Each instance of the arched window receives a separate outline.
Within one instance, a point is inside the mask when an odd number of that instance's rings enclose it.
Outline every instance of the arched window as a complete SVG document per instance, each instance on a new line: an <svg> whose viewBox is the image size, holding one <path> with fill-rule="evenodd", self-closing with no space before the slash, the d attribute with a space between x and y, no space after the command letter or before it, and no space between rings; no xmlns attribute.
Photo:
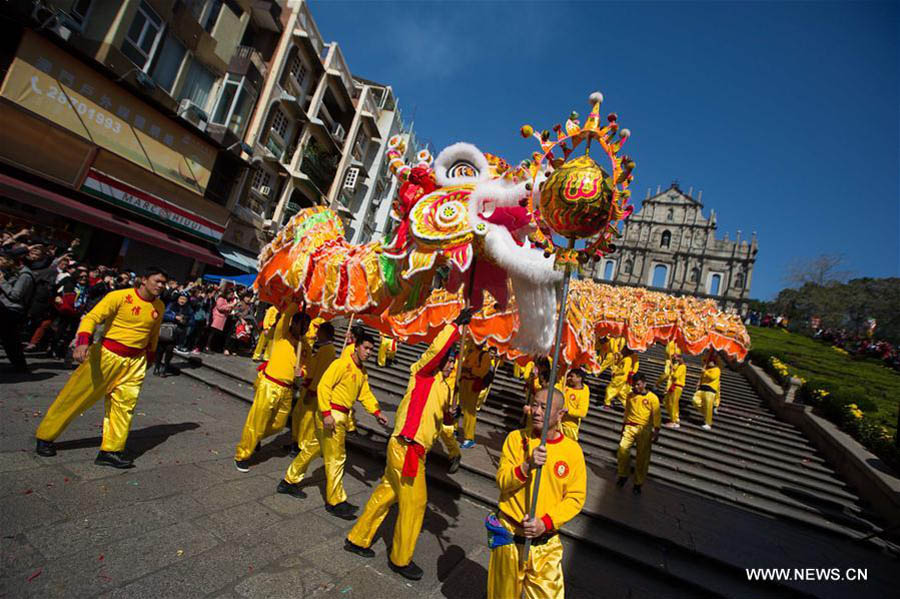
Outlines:
<svg viewBox="0 0 900 599"><path fill-rule="evenodd" d="M713 274L710 280L709 294L714 296L719 295L719 292L722 278L720 274Z"/></svg>
<svg viewBox="0 0 900 599"><path fill-rule="evenodd" d="M670 247L671 237L671 231L665 230L662 234L660 247L666 247L666 248Z"/></svg>
<svg viewBox="0 0 900 599"><path fill-rule="evenodd" d="M690 282L693 283L697 283L699 280L700 274L700 270L696 267L691 270L690 277Z"/></svg>
<svg viewBox="0 0 900 599"><path fill-rule="evenodd" d="M613 280L615 267L615 262L611 260L607 260L604 264L603 279L609 281Z"/></svg>
<svg viewBox="0 0 900 599"><path fill-rule="evenodd" d="M744 287L744 275L741 271L735 276L735 280L734 285L736 289L743 289Z"/></svg>
<svg viewBox="0 0 900 599"><path fill-rule="evenodd" d="M666 221L671 222L674 220L674 211L671 207L667 211Z"/></svg>
<svg viewBox="0 0 900 599"><path fill-rule="evenodd" d="M623 270L624 274L632 274L633 268L633 262L629 259L624 263Z"/></svg>
<svg viewBox="0 0 900 599"><path fill-rule="evenodd" d="M666 265L656 265L653 270L653 276L651 286L657 288L667 288L668 268Z"/></svg>

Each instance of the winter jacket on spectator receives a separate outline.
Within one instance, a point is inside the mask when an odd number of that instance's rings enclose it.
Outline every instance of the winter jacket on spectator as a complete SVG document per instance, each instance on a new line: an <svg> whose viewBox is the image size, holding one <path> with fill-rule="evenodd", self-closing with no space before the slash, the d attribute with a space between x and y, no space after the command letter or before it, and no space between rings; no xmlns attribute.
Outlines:
<svg viewBox="0 0 900 599"><path fill-rule="evenodd" d="M35 275L31 269L27 266L23 265L14 278L0 282L0 303L7 310L24 315L30 305L35 287Z"/></svg>

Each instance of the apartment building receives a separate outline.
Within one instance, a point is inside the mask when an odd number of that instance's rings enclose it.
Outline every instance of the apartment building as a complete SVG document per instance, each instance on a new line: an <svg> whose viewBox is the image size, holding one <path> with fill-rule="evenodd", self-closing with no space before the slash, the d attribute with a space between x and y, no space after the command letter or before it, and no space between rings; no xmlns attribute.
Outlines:
<svg viewBox="0 0 900 599"><path fill-rule="evenodd" d="M230 210L240 189L237 184L249 167L247 148L242 143L252 110L266 77L265 66L282 35L282 2L253 0L17 0L0 6L3 34L0 43L1 78L0 107L6 125L0 131L0 217L30 222L61 234L82 237L84 260L136 268L152 263L167 267L179 278L198 275L204 268L251 268L255 262L252 250L240 253L242 244L230 222Z"/></svg>
<svg viewBox="0 0 900 599"><path fill-rule="evenodd" d="M325 42L305 1L289 1L283 14L283 33L268 68L268 74L244 140L253 149L250 170L234 210L235 216L264 239L302 208L318 205L330 205L345 221L348 238L357 242L371 237L375 230L367 219L390 193L390 179L383 168L385 144L390 136L402 130L402 121L392 89L388 86L353 76L337 42Z"/></svg>

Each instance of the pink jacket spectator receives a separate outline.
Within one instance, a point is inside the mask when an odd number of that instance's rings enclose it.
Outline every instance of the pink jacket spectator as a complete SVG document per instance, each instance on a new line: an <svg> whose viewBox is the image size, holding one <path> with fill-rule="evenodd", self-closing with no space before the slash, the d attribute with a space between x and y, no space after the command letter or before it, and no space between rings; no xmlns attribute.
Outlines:
<svg viewBox="0 0 900 599"><path fill-rule="evenodd" d="M218 297L212 313L212 320L211 327L220 331L224 329L227 316L230 314L234 306L234 302L230 302L223 297Z"/></svg>

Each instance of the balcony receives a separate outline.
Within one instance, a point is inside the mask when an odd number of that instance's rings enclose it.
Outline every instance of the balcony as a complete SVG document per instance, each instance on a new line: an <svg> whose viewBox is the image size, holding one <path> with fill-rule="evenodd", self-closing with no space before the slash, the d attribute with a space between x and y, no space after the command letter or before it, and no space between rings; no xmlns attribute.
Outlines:
<svg viewBox="0 0 900 599"><path fill-rule="evenodd" d="M300 171L320 196L327 196L328 191L336 175L339 156L325 151L314 142L310 141L304 150L302 160L300 164Z"/></svg>
<svg viewBox="0 0 900 599"><path fill-rule="evenodd" d="M326 46L322 37L309 11L307 3L303 2L300 6L297 17L296 26L293 32L294 35L302 39L308 46L313 55L317 56L320 61L324 59L324 55L326 51Z"/></svg>
<svg viewBox="0 0 900 599"><path fill-rule="evenodd" d="M248 80L258 89L262 89L262 85L267 73L267 66L261 54L257 49L250 46L238 46L231 58L228 68L228 72L234 74L247 76Z"/></svg>
<svg viewBox="0 0 900 599"><path fill-rule="evenodd" d="M326 64L326 73L332 77L337 84L331 87L337 90L341 97L343 97L347 104L352 106L356 88L348 66L337 43L332 43L328 61Z"/></svg>
<svg viewBox="0 0 900 599"><path fill-rule="evenodd" d="M252 0L251 9L251 16L252 20L259 28L278 33L282 32L281 17L282 8L276 0Z"/></svg>

